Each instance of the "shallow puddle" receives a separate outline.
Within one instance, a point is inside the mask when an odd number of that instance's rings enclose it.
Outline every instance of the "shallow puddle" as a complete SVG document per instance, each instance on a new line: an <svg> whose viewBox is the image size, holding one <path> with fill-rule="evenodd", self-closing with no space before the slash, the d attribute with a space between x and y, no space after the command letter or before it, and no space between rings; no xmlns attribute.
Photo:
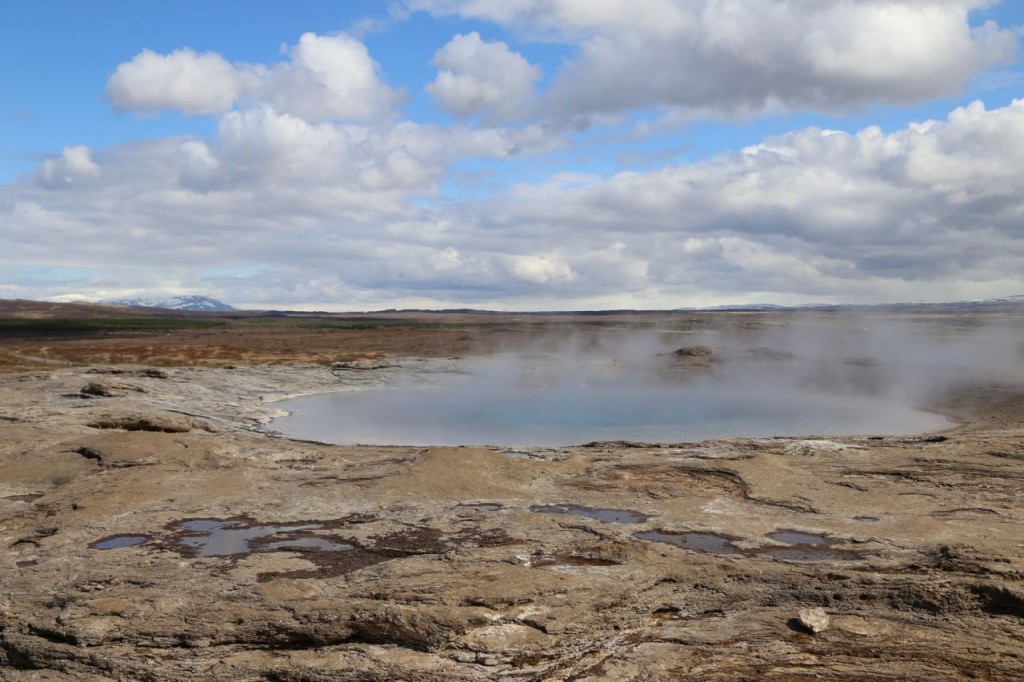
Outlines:
<svg viewBox="0 0 1024 682"><path fill-rule="evenodd" d="M858 554L848 551L835 549L831 547L837 540L826 535L786 529L781 529L768 534L769 538L792 545L791 547L775 547L759 550L758 554L782 561L816 562L849 560L859 558Z"/></svg>
<svg viewBox="0 0 1024 682"><path fill-rule="evenodd" d="M316 536L306 536L265 543L257 542L255 550L260 551L314 550L323 551L351 551L357 549L354 545L344 542L335 541L329 538Z"/></svg>
<svg viewBox="0 0 1024 682"><path fill-rule="evenodd" d="M861 558L861 554L852 551L831 548L835 540L823 535L787 530L781 530L768 534L769 538L792 545L787 547L772 547L743 550L734 544L735 538L712 533L689 532L685 533L668 533L660 531L635 533L634 537L643 540L666 543L680 548L704 553L720 555L732 555L741 554L753 557L767 557L773 560L807 562L845 561Z"/></svg>
<svg viewBox="0 0 1024 682"><path fill-rule="evenodd" d="M769 538L792 545L820 545L829 544L830 540L824 535L792 530L777 530L767 535Z"/></svg>
<svg viewBox="0 0 1024 682"><path fill-rule="evenodd" d="M136 546L148 542L151 538L145 535L117 535L97 541L88 546L92 548L102 550L109 550Z"/></svg>
<svg viewBox="0 0 1024 682"><path fill-rule="evenodd" d="M172 542L184 548L188 553L200 557L217 557L247 554L256 551L272 551L289 547L300 548L299 541L307 541L306 549L325 549L333 550L350 549L351 545L333 542L325 538L303 537L285 537L278 541L273 541L277 536L294 534L301 531L316 530L325 527L322 523L306 524L250 525L246 520L238 519L219 520L215 519L192 519L172 524L168 529L179 534Z"/></svg>
<svg viewBox="0 0 1024 682"><path fill-rule="evenodd" d="M531 511L541 513L576 516L593 519L603 523L615 523L634 524L646 522L651 516L636 511L615 509L590 508L573 505L530 506Z"/></svg>
<svg viewBox="0 0 1024 682"><path fill-rule="evenodd" d="M633 535L638 539L655 542L665 543L681 548L704 553L723 555L736 554L743 552L733 544L733 538L712 533L691 532L681 533L667 533L660 531L639 532Z"/></svg>

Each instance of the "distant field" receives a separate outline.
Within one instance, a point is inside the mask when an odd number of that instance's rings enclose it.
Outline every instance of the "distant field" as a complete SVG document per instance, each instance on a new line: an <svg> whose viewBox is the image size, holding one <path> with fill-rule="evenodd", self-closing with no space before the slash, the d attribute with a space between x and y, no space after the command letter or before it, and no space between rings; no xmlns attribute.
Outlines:
<svg viewBox="0 0 1024 682"><path fill-rule="evenodd" d="M727 330L753 336L767 328L784 328L795 320L833 328L861 324L865 319L911 321L941 326L947 334L984 325L1023 326L1024 316L989 313L879 313L867 316L848 313L615 311L571 313L524 313L397 311L366 313L324 313L243 311L202 313L24 301L0 301L0 371L21 371L59 366L118 364L225 366L245 364L319 364L356 359L392 356L446 357L488 352L521 344L578 337L582 339L637 330L679 336L679 345L686 345L686 335Z"/></svg>

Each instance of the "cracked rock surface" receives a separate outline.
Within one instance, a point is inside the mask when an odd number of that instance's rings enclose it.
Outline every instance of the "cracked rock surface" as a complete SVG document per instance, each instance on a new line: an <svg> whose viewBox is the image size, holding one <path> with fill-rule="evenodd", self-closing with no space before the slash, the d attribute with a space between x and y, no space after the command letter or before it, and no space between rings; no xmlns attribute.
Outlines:
<svg viewBox="0 0 1024 682"><path fill-rule="evenodd" d="M501 447L336 446L273 437L260 429L277 411L273 399L333 390L353 382L385 381L396 372L449 370L452 361L408 359L362 367L286 366L118 371L78 368L0 375L0 678L12 680L575 680L1024 679L1024 396L1014 386L964 389L942 406L965 424L940 436L741 439L670 445L600 443L568 448L531 448L512 457ZM797 613L819 609L829 626L813 635L794 621Z"/></svg>

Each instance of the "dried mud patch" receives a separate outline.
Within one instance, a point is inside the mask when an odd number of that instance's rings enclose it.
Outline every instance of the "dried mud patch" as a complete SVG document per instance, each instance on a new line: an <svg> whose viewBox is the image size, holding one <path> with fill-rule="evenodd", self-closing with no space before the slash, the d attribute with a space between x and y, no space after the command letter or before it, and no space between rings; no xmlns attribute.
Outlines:
<svg viewBox="0 0 1024 682"><path fill-rule="evenodd" d="M627 492L661 499L689 495L723 495L743 500L749 496L749 486L737 472L718 469L705 469L680 465L665 465L649 464L644 465L620 465L589 471L578 478L569 482L571 486L585 490Z"/></svg>
<svg viewBox="0 0 1024 682"><path fill-rule="evenodd" d="M186 417L173 415L124 415L103 417L86 424L91 428L106 430L117 429L115 430L167 433L187 433L197 430L214 432L213 428L206 422Z"/></svg>

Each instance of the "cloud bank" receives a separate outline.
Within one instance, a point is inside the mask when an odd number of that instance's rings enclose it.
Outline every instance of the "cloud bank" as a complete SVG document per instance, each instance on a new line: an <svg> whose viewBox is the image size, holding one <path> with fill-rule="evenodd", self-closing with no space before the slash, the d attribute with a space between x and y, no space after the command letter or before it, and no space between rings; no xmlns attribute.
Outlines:
<svg viewBox="0 0 1024 682"><path fill-rule="evenodd" d="M655 106L678 110L692 116L736 116L771 110L809 110L833 112L877 102L903 104L955 93L973 76L987 68L1012 61L1018 48L1016 35L989 22L977 28L969 24L969 11L993 4L990 0L745 0L639 0L608 2L585 0L522 0L502 4L477 0L410 0L409 7L435 14L490 21L555 42L575 44L578 53L562 68L546 98L549 109L566 116L593 116Z"/></svg>
<svg viewBox="0 0 1024 682"><path fill-rule="evenodd" d="M971 27L968 14L988 2L903 0L643 1L638 2L415 0L410 9L491 23L525 39L575 46L570 58L547 74L510 43L461 32L432 52L433 79L419 86L451 118L426 124L402 115L407 90L390 84L362 41L350 35L303 35L273 64L247 64L184 48L163 55L147 50L111 70L106 93L117 110L140 112L169 109L217 118L215 134L149 140L102 150L71 144L21 181L0 187L0 272L7 273L0 296L38 298L72 293L99 299L154 291L201 291L242 306L355 309L384 307L659 308L743 301L771 302L933 300L1024 293L1024 180L1024 100L990 109L980 102L888 132L874 126L848 133L809 126L697 162L675 160L653 169L587 173L564 163L577 132L638 112L725 118L771 110L840 111L875 103L921 101L959 89L971 77L1013 58L1018 39L993 23ZM457 183L478 164L531 163L543 172L469 193Z"/></svg>
<svg viewBox="0 0 1024 682"><path fill-rule="evenodd" d="M392 114L402 95L381 81L378 67L361 41L347 35L321 36L307 32L287 52L287 60L272 66L230 63L218 54L210 52L198 53L186 47L163 56L146 49L128 62L120 64L107 82L107 94L116 108L126 111L177 109L189 114L223 114L244 100L248 104L270 104L277 112L293 115L312 122L332 120L369 120Z"/></svg>

